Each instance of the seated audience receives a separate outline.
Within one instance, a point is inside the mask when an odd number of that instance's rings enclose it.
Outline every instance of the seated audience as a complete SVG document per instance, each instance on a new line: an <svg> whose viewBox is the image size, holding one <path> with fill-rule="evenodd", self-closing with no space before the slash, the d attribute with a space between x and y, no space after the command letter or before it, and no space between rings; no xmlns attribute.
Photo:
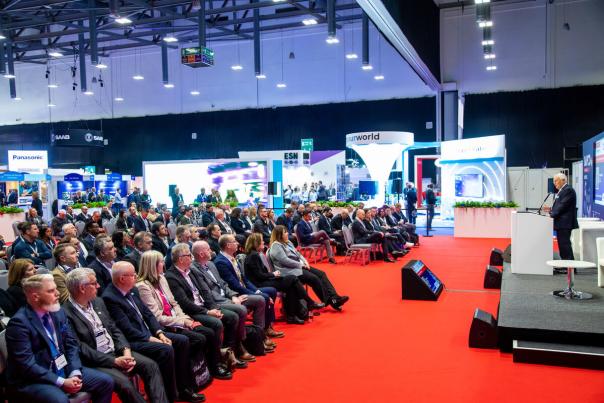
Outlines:
<svg viewBox="0 0 604 403"><path fill-rule="evenodd" d="M41 216L36 209L32 207L28 211L27 218L26 216L26 221L29 222L33 223L39 226L44 225L46 224L42 217Z"/></svg>
<svg viewBox="0 0 604 403"><path fill-rule="evenodd" d="M28 222L21 223L22 235L22 241L17 243L13 248L13 255L15 259L24 258L32 260L36 266L44 266L46 259L50 259L52 256L51 252L39 238L39 230L36 224Z"/></svg>
<svg viewBox="0 0 604 403"><path fill-rule="evenodd" d="M136 285L139 291L141 299L162 326L171 332L182 334L188 337L192 350L203 350L208 360L208 366L213 376L218 379L229 379L233 376L221 361L220 354L220 336L208 327L204 327L200 322L196 321L184 313L174 298L167 281L163 275L165 266L162 253L153 250L143 253L141 260L138 279Z"/></svg>
<svg viewBox="0 0 604 403"><path fill-rule="evenodd" d="M298 316L303 310L301 305L301 301L306 301L308 306L315 308L317 305L306 292L304 288L296 276L292 275L282 275L279 270L273 270L267 258L264 254L264 243L261 234L251 234L246 243L246 256L244 265L246 275L251 282L257 287L272 287L281 292L285 292L284 302L284 306L288 323L303 324L305 321ZM270 336L270 332L266 333Z"/></svg>
<svg viewBox="0 0 604 403"><path fill-rule="evenodd" d="M129 261L137 270L140 264L140 258L144 252L152 249L152 235L148 232L142 231L135 234L133 240L133 248L130 253L124 256L123 261Z"/></svg>
<svg viewBox="0 0 604 403"><path fill-rule="evenodd" d="M88 207L85 205L84 204L81 208L81 212L75 218L76 221L80 221L85 222L89 221L91 217L88 213Z"/></svg>
<svg viewBox="0 0 604 403"><path fill-rule="evenodd" d="M259 206L258 209L258 217L254 223L253 228L253 233L261 233L266 244L270 241L271 230L270 227L270 223L268 219L268 211L266 208Z"/></svg>
<svg viewBox="0 0 604 403"><path fill-rule="evenodd" d="M132 349L154 360L160 367L164 384L169 401L180 400L192 402L200 402L206 400L203 395L192 391L193 381L191 375L191 366L189 365L190 351L189 339L185 336L164 331L152 313L141 300L136 286L136 273L132 264L126 261L116 262L112 269L112 283L105 290L102 296L111 316L130 344Z"/></svg>
<svg viewBox="0 0 604 403"><path fill-rule="evenodd" d="M353 233L354 243L372 243L381 244L383 253L383 260L386 262L394 262L394 260L389 258L388 253L391 247L387 239L383 233L376 231L368 230L365 224L365 211L359 208L356 212L354 221L351 228ZM392 255L396 257L396 254Z"/></svg>
<svg viewBox="0 0 604 403"><path fill-rule="evenodd" d="M66 283L70 296L63 306L80 346L80 356L83 364L96 369L110 376L114 380L115 391L122 402L135 403L146 403L145 398L139 393L137 388L130 379L129 375L140 375L144 383L145 391L151 402L168 402L158 364L151 359L141 354L132 351L126 338L113 321L102 299L96 296L99 285L93 270L86 268L77 268L67 274Z"/></svg>
<svg viewBox="0 0 604 403"><path fill-rule="evenodd" d="M101 237L97 237L94 246L95 259L89 263L88 267L92 269L96 276L96 280L99 285L99 294L101 294L104 290L112 281L112 267L115 262L116 257L116 249L112 240L113 239L106 236Z"/></svg>
<svg viewBox="0 0 604 403"><path fill-rule="evenodd" d="M208 237L207 241L211 249L214 253L215 257L216 256L221 252L220 247L218 242L221 235L221 233L220 229L217 224L210 224L207 228L208 233Z"/></svg>
<svg viewBox="0 0 604 403"><path fill-rule="evenodd" d="M170 246L169 233L166 225L160 221L158 222L154 222L151 227L152 239L152 249L161 253L164 257L168 254Z"/></svg>
<svg viewBox="0 0 604 403"><path fill-rule="evenodd" d="M301 283L310 285L314 292L322 302L322 304L311 305L308 309L316 309L321 308L326 305L330 305L336 310L340 311L343 304L349 300L349 296L340 296L329 279L326 273L318 269L311 267L307 261L287 238L287 228L278 225L272 233L270 247L267 254L273 266L274 270L279 270L282 276L291 275L296 275Z"/></svg>
<svg viewBox="0 0 604 403"><path fill-rule="evenodd" d="M65 224L69 223L66 216L66 212L64 209L60 209L58 213L51 221L51 226L53 233L54 236L62 236L62 229Z"/></svg>
<svg viewBox="0 0 604 403"><path fill-rule="evenodd" d="M18 309L26 305L27 301L23 290L22 283L23 280L36 274L36 271L32 261L28 259L16 259L9 265L8 276L8 287L6 291L12 299L12 303L14 310L11 312L4 312L7 316L12 317Z"/></svg>
<svg viewBox="0 0 604 403"><path fill-rule="evenodd" d="M248 353L242 345L242 335L237 332L239 324L239 317L237 313L221 308L214 299L211 292L197 271L191 270L192 259L189 244L177 244L172 247L173 264L166 272L165 277L176 300L184 312L194 319L213 330L216 334L223 335L223 347L231 347L242 361L254 361L255 357ZM246 363L238 360L236 364L239 368L248 367Z"/></svg>
<svg viewBox="0 0 604 403"><path fill-rule="evenodd" d="M132 251L131 239L127 232L121 231L115 231L112 235L112 240L116 249L116 259L121 260Z"/></svg>
<svg viewBox="0 0 604 403"><path fill-rule="evenodd" d="M50 272L53 276L59 296L60 303L64 303L68 299L69 295L65 282L67 274L74 269L79 266L78 253L75 247L70 244L61 244L52 252L57 266Z"/></svg>
<svg viewBox="0 0 604 403"><path fill-rule="evenodd" d="M239 207L232 209L231 216L231 226L235 233L239 235L246 237L251 233L251 229L252 227L250 223L242 218L242 211Z"/></svg>
<svg viewBox="0 0 604 403"><path fill-rule="evenodd" d="M115 229L121 231L127 231L132 227L129 227L128 222L126 215L126 211L124 210L120 210L118 214L118 217L115 224Z"/></svg>
<svg viewBox="0 0 604 403"><path fill-rule="evenodd" d="M44 224L40 226L39 227L39 237L40 239L48 249L52 252L52 250L56 247L57 243L53 236L52 235L52 229L45 224Z"/></svg>
<svg viewBox="0 0 604 403"><path fill-rule="evenodd" d="M352 220L350 218L349 212L345 209L343 209L340 213L335 215L331 220L331 225L333 229L337 231L341 231L343 226L349 226L352 224Z"/></svg>
<svg viewBox="0 0 604 403"><path fill-rule="evenodd" d="M306 209L303 213L302 220L296 225L296 230L301 246L304 246L314 244L322 244L325 249L327 255L330 263L334 264L336 263L331 245L331 241L328 234L325 231L321 230L314 232L310 223L312 220L310 209Z"/></svg>
<svg viewBox="0 0 604 403"><path fill-rule="evenodd" d="M72 331L64 311L60 307L55 283L51 274L40 274L25 279L22 283L27 302L9 321L6 331L6 347L9 352L6 373L7 382L19 395L18 401L27 402L52 402L69 403L69 395L82 391L90 393L93 403L111 403L114 384L110 376L94 369L82 366L79 354L79 344Z"/></svg>

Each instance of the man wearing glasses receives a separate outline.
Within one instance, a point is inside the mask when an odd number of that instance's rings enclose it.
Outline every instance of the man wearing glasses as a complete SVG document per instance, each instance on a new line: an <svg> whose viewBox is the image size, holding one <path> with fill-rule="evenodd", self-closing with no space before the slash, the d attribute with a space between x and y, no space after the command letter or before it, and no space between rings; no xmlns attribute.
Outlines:
<svg viewBox="0 0 604 403"><path fill-rule="evenodd" d="M102 299L97 297L98 284L94 270L87 268L77 268L68 273L66 279L66 285L70 295L68 301L64 303L63 307L75 333L80 342L80 356L83 363L109 375L113 378L115 390L122 402L135 403L144 403L145 399L134 386L129 377L135 374L141 376L144 382L146 393L152 402L162 403L168 401L166 395L159 367L152 359L131 350L130 346L124 335L117 327L110 316Z"/></svg>

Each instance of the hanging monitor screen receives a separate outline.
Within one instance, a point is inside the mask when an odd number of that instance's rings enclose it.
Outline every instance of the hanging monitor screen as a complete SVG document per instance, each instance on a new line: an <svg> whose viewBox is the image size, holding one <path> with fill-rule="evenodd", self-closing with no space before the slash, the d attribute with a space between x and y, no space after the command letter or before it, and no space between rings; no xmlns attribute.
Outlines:
<svg viewBox="0 0 604 403"><path fill-rule="evenodd" d="M181 63L188 66L197 68L198 67L209 67L214 66L214 50L204 47L186 47L181 49Z"/></svg>
<svg viewBox="0 0 604 403"><path fill-rule="evenodd" d="M460 174L455 176L455 197L484 198L483 179L483 174Z"/></svg>

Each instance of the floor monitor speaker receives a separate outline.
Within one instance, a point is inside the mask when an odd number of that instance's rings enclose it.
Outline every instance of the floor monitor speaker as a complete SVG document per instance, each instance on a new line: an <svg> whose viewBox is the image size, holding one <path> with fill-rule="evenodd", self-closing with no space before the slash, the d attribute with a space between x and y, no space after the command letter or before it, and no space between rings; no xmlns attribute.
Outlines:
<svg viewBox="0 0 604 403"><path fill-rule="evenodd" d="M503 251L499 249L495 248L494 247L491 251L489 262L489 265L494 266L503 266Z"/></svg>
<svg viewBox="0 0 604 403"><path fill-rule="evenodd" d="M469 347L478 348L496 348L498 343L497 326L497 322L491 314L477 308L475 311L470 330L469 337Z"/></svg>
<svg viewBox="0 0 604 403"><path fill-rule="evenodd" d="M444 288L444 284L438 278L421 260L411 260L401 269L402 291L402 299L421 300L427 300L436 301Z"/></svg>
<svg viewBox="0 0 604 403"><path fill-rule="evenodd" d="M496 267L489 265L486 269L484 277L484 288L491 289L501 289L502 274L500 270Z"/></svg>

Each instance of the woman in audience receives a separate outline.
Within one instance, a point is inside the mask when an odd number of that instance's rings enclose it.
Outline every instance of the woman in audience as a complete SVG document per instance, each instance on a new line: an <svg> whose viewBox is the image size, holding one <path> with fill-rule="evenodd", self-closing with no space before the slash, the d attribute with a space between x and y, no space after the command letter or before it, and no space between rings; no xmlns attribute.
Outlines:
<svg viewBox="0 0 604 403"><path fill-rule="evenodd" d="M217 256L221 251L218 241L221 235L220 227L216 224L213 223L207 226L208 237L207 241L210 247Z"/></svg>
<svg viewBox="0 0 604 403"><path fill-rule="evenodd" d="M318 269L311 267L307 261L298 251L293 244L289 241L287 228L281 225L277 225L271 235L271 244L267 254L273 265L274 270L278 270L283 275L296 275L302 283L310 285L313 290L323 303L317 306L331 305L335 309L340 311L342 305L348 301L349 297L339 295L330 281L326 273Z"/></svg>
<svg viewBox="0 0 604 403"><path fill-rule="evenodd" d="M272 287L285 294L284 301L284 306L288 323L303 324L304 320L300 316L304 311L303 301L306 301L308 309L315 309L319 306L308 295L299 280L295 275L282 275L279 270L272 270L267 258L263 255L264 245L262 234L258 233L253 233L248 238L245 246L246 256L244 265L246 277L257 287Z"/></svg>
<svg viewBox="0 0 604 403"><path fill-rule="evenodd" d="M272 209L268 209L268 218L269 222L268 225L271 232L275 228L276 224L275 219L276 221L274 210Z"/></svg>
<svg viewBox="0 0 604 403"><path fill-rule="evenodd" d="M52 235L52 228L48 226L44 225L42 225L39 229L39 239L43 241L43 242L50 251L53 251L57 243Z"/></svg>
<svg viewBox="0 0 604 403"><path fill-rule="evenodd" d="M174 298L167 281L163 276L165 267L163 255L157 251L151 250L143 253L139 265L137 287L142 301L150 310L161 325L173 333L183 334L188 337L193 351L204 351L208 361L208 366L213 376L219 379L232 379L232 374L220 360L220 335L216 335L213 330L196 321L184 313Z"/></svg>
<svg viewBox="0 0 604 403"><path fill-rule="evenodd" d="M258 217L257 216L257 208L254 206L250 206L249 209L249 217L253 226Z"/></svg>
<svg viewBox="0 0 604 403"><path fill-rule="evenodd" d="M8 286L7 292L13 299L14 312L5 312L8 316L12 316L20 307L25 306L27 302L21 283L23 279L33 276L36 271L33 262L28 259L16 259L10 264L8 274Z"/></svg>
<svg viewBox="0 0 604 403"><path fill-rule="evenodd" d="M132 251L131 244L131 240L127 232L123 231L115 231L112 235L112 240L114 244L116 251L117 260L121 260L128 254Z"/></svg>
<svg viewBox="0 0 604 403"><path fill-rule="evenodd" d="M115 226L116 231L127 231L128 227L126 217L126 211L122 209L118 212L118 217L116 221Z"/></svg>
<svg viewBox="0 0 604 403"><path fill-rule="evenodd" d="M234 230L236 234L245 236L247 237L251 232L250 230L246 230L245 223L241 217L242 209L237 207L232 210L231 214L231 218L230 227Z"/></svg>

